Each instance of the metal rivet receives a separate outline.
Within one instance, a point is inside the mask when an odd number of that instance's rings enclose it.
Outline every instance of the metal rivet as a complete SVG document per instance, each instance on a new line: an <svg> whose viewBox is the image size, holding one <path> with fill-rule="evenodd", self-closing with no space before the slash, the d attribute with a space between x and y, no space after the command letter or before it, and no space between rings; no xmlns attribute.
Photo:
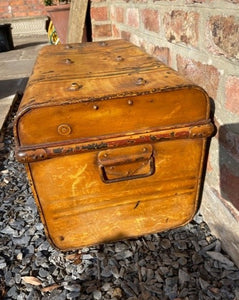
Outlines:
<svg viewBox="0 0 239 300"><path fill-rule="evenodd" d="M104 153L104 156L105 158L109 156L108 155L107 153Z"/></svg>
<svg viewBox="0 0 239 300"><path fill-rule="evenodd" d="M65 49L71 49L73 47L71 45L67 44L66 46L65 44Z"/></svg>
<svg viewBox="0 0 239 300"><path fill-rule="evenodd" d="M132 100L128 100L127 104L128 102L128 105L133 105L133 101Z"/></svg>
<svg viewBox="0 0 239 300"><path fill-rule="evenodd" d="M70 125L66 124L62 124L58 126L57 130L60 135L68 135L70 134L72 130Z"/></svg>
<svg viewBox="0 0 239 300"><path fill-rule="evenodd" d="M74 91L76 91L80 89L81 87L82 89L82 85L77 84L79 83L73 82L69 88L69 90Z"/></svg>
<svg viewBox="0 0 239 300"><path fill-rule="evenodd" d="M116 57L116 61L123 61L125 59L123 57L119 55L119 56Z"/></svg>
<svg viewBox="0 0 239 300"><path fill-rule="evenodd" d="M71 59L67 58L66 60L65 58L65 63L68 64L72 64L73 62Z"/></svg>
<svg viewBox="0 0 239 300"><path fill-rule="evenodd" d="M96 110L100 109L99 108L99 106L97 105L93 105L93 109Z"/></svg>
<svg viewBox="0 0 239 300"><path fill-rule="evenodd" d="M143 148L143 152L147 152L148 149L145 147Z"/></svg>
<svg viewBox="0 0 239 300"><path fill-rule="evenodd" d="M136 80L136 85L143 85L147 82L142 78L141 77Z"/></svg>

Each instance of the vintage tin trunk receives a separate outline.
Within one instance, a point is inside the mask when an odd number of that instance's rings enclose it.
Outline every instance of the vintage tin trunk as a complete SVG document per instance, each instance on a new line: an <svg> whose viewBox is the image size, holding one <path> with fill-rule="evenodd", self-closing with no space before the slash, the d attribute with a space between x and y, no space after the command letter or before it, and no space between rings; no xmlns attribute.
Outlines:
<svg viewBox="0 0 239 300"><path fill-rule="evenodd" d="M122 40L113 41L53 46L47 46L41 50L18 111L15 123L16 153L17 159L25 164L36 202L49 239L58 248L64 250L157 232L183 225L192 219L198 207L207 139L213 133L213 126L209 119L209 100L207 95L202 89L130 43Z"/></svg>

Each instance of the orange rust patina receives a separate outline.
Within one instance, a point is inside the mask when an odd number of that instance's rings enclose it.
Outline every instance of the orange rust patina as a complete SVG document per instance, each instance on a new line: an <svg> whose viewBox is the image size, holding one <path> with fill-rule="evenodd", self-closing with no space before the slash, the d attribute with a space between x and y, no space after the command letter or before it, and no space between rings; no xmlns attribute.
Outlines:
<svg viewBox="0 0 239 300"><path fill-rule="evenodd" d="M207 141L213 132L213 126L209 118L210 108L208 96L205 91L163 64L145 53L137 47L123 40L52 46L44 47L40 52L18 111L14 127L17 159L25 164L30 182L46 233L53 245L60 249L65 250L156 232L184 225L192 219L199 205Z"/></svg>

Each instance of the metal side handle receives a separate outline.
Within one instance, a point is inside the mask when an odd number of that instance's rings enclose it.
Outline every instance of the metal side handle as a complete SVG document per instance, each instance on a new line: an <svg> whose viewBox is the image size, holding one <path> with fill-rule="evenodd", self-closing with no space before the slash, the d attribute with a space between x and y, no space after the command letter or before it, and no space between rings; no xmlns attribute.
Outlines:
<svg viewBox="0 0 239 300"><path fill-rule="evenodd" d="M140 178L147 177L153 175L155 171L155 167L153 153L153 149L152 145L149 144L145 145L141 145L122 148L112 149L101 151L98 155L98 161L100 177L104 183L111 183Z"/></svg>

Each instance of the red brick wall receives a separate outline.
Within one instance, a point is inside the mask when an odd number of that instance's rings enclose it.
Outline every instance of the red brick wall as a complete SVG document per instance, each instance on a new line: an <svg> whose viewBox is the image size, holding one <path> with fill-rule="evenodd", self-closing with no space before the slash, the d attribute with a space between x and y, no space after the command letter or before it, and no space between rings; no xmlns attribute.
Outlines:
<svg viewBox="0 0 239 300"><path fill-rule="evenodd" d="M212 140L209 154L206 183L218 198L230 211L239 222L239 80L239 0L98 0L91 0L92 37L94 41L121 38L126 39L139 46L149 53L191 79L205 89L214 102L215 108L215 122L218 128L217 134ZM41 0L0 0L0 19L44 15L44 8L41 4ZM217 211L215 206L215 216Z"/></svg>
<svg viewBox="0 0 239 300"><path fill-rule="evenodd" d="M98 40L98 39L102 40L112 38L112 27L111 22L110 7L105 0L91 0L91 10L90 15L91 13L92 31L92 39L94 40Z"/></svg>
<svg viewBox="0 0 239 300"><path fill-rule="evenodd" d="M141 47L147 52L161 60L203 87L214 101L215 109L215 122L218 128L217 134L212 140L209 156L206 183L218 198L231 212L239 222L239 41L239 0L125 0L92 0L92 12L93 34L94 40L99 40L113 38L124 38ZM102 11L106 12L102 18Z"/></svg>
<svg viewBox="0 0 239 300"><path fill-rule="evenodd" d="M0 3L0 19L20 18L29 17L33 17L38 16L45 15L44 6L42 3L42 0L1 0Z"/></svg>

